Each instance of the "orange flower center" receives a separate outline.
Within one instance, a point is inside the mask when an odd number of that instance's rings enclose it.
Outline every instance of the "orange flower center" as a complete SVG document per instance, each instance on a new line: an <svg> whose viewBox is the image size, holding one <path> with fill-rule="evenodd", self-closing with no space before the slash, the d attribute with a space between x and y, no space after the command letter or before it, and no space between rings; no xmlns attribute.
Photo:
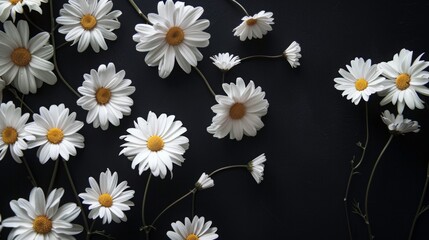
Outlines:
<svg viewBox="0 0 429 240"><path fill-rule="evenodd" d="M20 0L9 0L12 5L16 5L18 3L22 1Z"/></svg>
<svg viewBox="0 0 429 240"><path fill-rule="evenodd" d="M82 27L86 30L91 30L97 25L97 21L95 17L93 15L89 14L82 16L80 23Z"/></svg>
<svg viewBox="0 0 429 240"><path fill-rule="evenodd" d="M44 215L40 215L35 218L33 222L33 230L37 233L42 234L46 234L52 231L52 221Z"/></svg>
<svg viewBox="0 0 429 240"><path fill-rule="evenodd" d="M246 107L241 103L236 103L230 108L229 113L230 117L235 120L240 119L246 114Z"/></svg>
<svg viewBox="0 0 429 240"><path fill-rule="evenodd" d="M10 56L13 63L21 67L26 66L30 63L32 56L28 49L22 47L18 47L12 51L11 56Z"/></svg>
<svg viewBox="0 0 429 240"><path fill-rule="evenodd" d="M96 92L96 100L98 104L103 105L107 104L110 101L111 97L111 92L108 88L100 87Z"/></svg>
<svg viewBox="0 0 429 240"><path fill-rule="evenodd" d="M194 234L189 234L186 238L186 240L199 240L198 236Z"/></svg>
<svg viewBox="0 0 429 240"><path fill-rule="evenodd" d="M355 86L356 90L361 91L365 90L368 86L368 82L363 78L358 79L355 83Z"/></svg>
<svg viewBox="0 0 429 240"><path fill-rule="evenodd" d="M64 136L63 131L61 129L57 128L52 128L48 130L47 137L48 141L53 144L57 144L61 142L63 140Z"/></svg>
<svg viewBox="0 0 429 240"><path fill-rule="evenodd" d="M171 28L170 28L167 33L165 38L168 44L174 46L178 45L183 42L184 38L185 37L184 32L180 27L175 26Z"/></svg>
<svg viewBox="0 0 429 240"><path fill-rule="evenodd" d="M150 137L147 142L147 146L151 151L156 152L162 150L164 146L164 142L162 138L156 135L154 135Z"/></svg>
<svg viewBox="0 0 429 240"><path fill-rule="evenodd" d="M257 22L257 20L252 18L251 18L247 20L246 19L246 23L248 26L252 26L256 24Z"/></svg>
<svg viewBox="0 0 429 240"><path fill-rule="evenodd" d="M16 129L15 129L11 127L6 127L2 132L2 139L5 144L12 144L16 142L18 137L18 133L17 133Z"/></svg>
<svg viewBox="0 0 429 240"><path fill-rule="evenodd" d="M410 85L410 81L411 79L409 75L405 73L401 73L396 79L396 85L399 90L403 90L407 89Z"/></svg>
<svg viewBox="0 0 429 240"><path fill-rule="evenodd" d="M113 200L110 194L106 193L105 193L101 195L100 195L98 199L99 202L102 206L110 208L113 204Z"/></svg>

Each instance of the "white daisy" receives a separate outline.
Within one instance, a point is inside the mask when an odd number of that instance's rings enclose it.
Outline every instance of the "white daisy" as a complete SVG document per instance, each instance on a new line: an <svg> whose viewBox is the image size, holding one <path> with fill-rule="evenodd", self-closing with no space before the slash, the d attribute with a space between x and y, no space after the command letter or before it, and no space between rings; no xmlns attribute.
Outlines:
<svg viewBox="0 0 429 240"><path fill-rule="evenodd" d="M246 16L242 18L242 23L234 29L233 28L234 36L239 36L241 41L245 41L247 37L250 41L252 38L262 38L267 32L272 30L272 27L274 18L272 18L273 14L274 13L270 12L261 11L253 16Z"/></svg>
<svg viewBox="0 0 429 240"><path fill-rule="evenodd" d="M204 173L203 173L195 184L195 187L199 190L201 190L213 187L214 186L214 182L213 180L208 174Z"/></svg>
<svg viewBox="0 0 429 240"><path fill-rule="evenodd" d="M0 102L2 102L3 96L3 91L5 87L6 83L5 82L1 77L0 80Z"/></svg>
<svg viewBox="0 0 429 240"><path fill-rule="evenodd" d="M333 80L337 83L333 86L338 90L343 91L341 96L347 96L347 99L352 101L356 106L360 101L362 97L364 101L368 101L371 94L381 91L385 88L382 84L385 78L380 76L381 72L377 67L377 64L371 65L371 59L366 60L366 61L362 58L356 58L350 62L352 66L346 65L348 71L341 68L338 73L343 77L336 78Z"/></svg>
<svg viewBox="0 0 429 240"><path fill-rule="evenodd" d="M289 63L290 64L292 68L297 68L299 65L300 67L299 58L303 57L302 56L300 53L301 52L301 48L299 44L295 41L293 41L289 46L283 53L283 55Z"/></svg>
<svg viewBox="0 0 429 240"><path fill-rule="evenodd" d="M186 73L190 73L192 66L197 66L197 62L202 60L203 56L197 48L206 47L209 45L210 34L203 31L210 25L209 21L205 19L197 19L202 15L204 11L202 7L185 6L183 2L178 1L175 3L171 0L164 2L158 2L158 14L152 13L148 14L148 18L153 25L145 24L137 24L135 28L137 32L133 37L133 41L137 42L136 50L140 52L148 52L144 60L148 66L158 66L159 76L164 79L169 76L175 64L175 60Z"/></svg>
<svg viewBox="0 0 429 240"><path fill-rule="evenodd" d="M64 160L68 160L70 155L75 156L77 153L76 148L84 148L84 138L81 134L77 133L83 126L83 122L76 120L76 112L69 114L69 109L65 107L63 103L59 105L51 105L49 109L42 107L40 109L40 114L33 114L34 122L29 123L25 129L36 137L35 141L29 142L29 148L39 147L37 153L38 158L42 164L46 163L49 159L57 160L60 155Z"/></svg>
<svg viewBox="0 0 429 240"><path fill-rule="evenodd" d="M11 16L13 21L15 21L16 17L16 13L22 14L23 12L23 6L27 6L30 12L34 10L42 14L42 10L40 7L41 3L47 3L48 0L0 0L0 22L4 22Z"/></svg>
<svg viewBox="0 0 429 240"><path fill-rule="evenodd" d="M424 107L423 102L416 93L419 93L429 97L429 89L425 86L423 86L429 82L429 72L424 70L429 66L429 62L421 60L422 54L415 59L413 63L411 62L413 52L405 49L402 49L399 54L395 54L392 61L387 62L383 62L378 65L381 70L383 75L387 78L383 83L386 87L384 91L380 92L380 95L384 96L380 103L381 105L385 105L392 101L393 106L397 104L398 114L400 115L403 111L406 104L412 111L414 108L423 109Z"/></svg>
<svg viewBox="0 0 429 240"><path fill-rule="evenodd" d="M258 184L263 180L264 170L264 162L266 162L265 152L248 163L248 169L251 174Z"/></svg>
<svg viewBox="0 0 429 240"><path fill-rule="evenodd" d="M30 115L27 113L21 115L21 108L18 107L16 108L12 101L5 103L1 103L0 108L0 129L1 133L0 148L0 161L4 158L8 148L10 148L11 156L16 162L21 163L20 157L23 157L23 150L26 150L28 148L27 141L35 140L35 137L29 133L25 129L26 123Z"/></svg>
<svg viewBox="0 0 429 240"><path fill-rule="evenodd" d="M212 221L205 222L204 217L194 216L192 223L188 217L185 218L185 225L180 221L171 224L174 231L168 231L167 236L172 240L211 240L219 238L217 233L216 235L217 227L211 227Z"/></svg>
<svg viewBox="0 0 429 240"><path fill-rule="evenodd" d="M89 177L90 188L85 189L86 193L82 193L78 195L83 199L83 204L88 204L90 210L88 218L95 219L98 217L103 219L103 224L107 223L111 223L112 220L118 224L122 221L126 222L127 218L124 212L130 210L130 206L134 206L133 202L129 201L134 195L134 190L130 190L124 191L130 186L127 186L127 181L123 181L118 186L118 176L117 172L111 173L109 169L106 170L108 171L100 173L99 185L93 177Z"/></svg>
<svg viewBox="0 0 429 240"><path fill-rule="evenodd" d="M5 32L0 31L0 75L5 80L7 85L12 83L19 91L25 94L37 92L37 88L41 86L43 82L52 85L56 83L57 79L56 75L52 72L54 65L48 61L53 56L53 47L48 42L50 37L48 32L42 32L29 39L29 27L27 21L21 19L16 26L10 21L6 21L3 25Z"/></svg>
<svg viewBox="0 0 429 240"><path fill-rule="evenodd" d="M239 56L234 56L233 54L225 53L220 53L217 55L215 55L209 58L213 61L213 64L217 66L220 70L224 71L228 71L229 70L233 67L241 63L240 62Z"/></svg>
<svg viewBox="0 0 429 240"><path fill-rule="evenodd" d="M114 63L109 63L107 67L103 64L99 66L98 71L94 69L91 70L90 74L84 74L84 78L85 80L82 85L78 90L83 96L77 100L77 105L81 106L83 109L89 111L86 118L87 123L93 123L93 127L96 128L100 126L104 130L108 129L109 122L115 126L118 126L124 115L128 116L131 112L131 107L133 104L133 100L128 96L135 92L135 87L130 86L132 80L124 79L125 73L124 69L116 73L116 72Z"/></svg>
<svg viewBox="0 0 429 240"><path fill-rule="evenodd" d="M140 175L146 170L150 168L151 172L154 176L159 176L163 179L167 173L167 169L169 170L172 178L173 163L180 166L185 159L182 156L189 147L189 142L188 138L181 135L187 131L186 127L182 127L182 121L174 121L175 117L174 115L167 116L166 114L162 114L157 118L156 114L150 111L146 120L140 117L134 122L135 128L131 128L127 129L128 135L124 135L119 137L127 142L120 146L125 148L119 154L123 154L131 160L133 169L138 165L139 173Z"/></svg>
<svg viewBox="0 0 429 240"><path fill-rule="evenodd" d="M387 126L389 130L392 134L404 134L410 132L419 132L420 130L420 126L417 121L412 121L409 119L404 119L403 115L402 114L398 114L396 118L393 113L391 113L387 110L385 110L382 114L381 116L382 120Z"/></svg>
<svg viewBox="0 0 429 240"><path fill-rule="evenodd" d="M217 114L212 119L212 124L206 129L210 133L215 135L213 137L222 138L229 134L231 139L242 140L243 134L247 136L255 136L258 130L264 126L261 117L267 114L269 104L265 98L265 92L262 91L260 87L255 88L253 81L250 81L248 85L246 86L242 78L237 78L235 83L228 84L224 83L222 86L227 96L221 95L216 95L215 99L219 103L211 107L212 111Z"/></svg>
<svg viewBox="0 0 429 240"><path fill-rule="evenodd" d="M61 34L66 34L65 39L67 41L72 41L72 45L78 43L78 52L84 52L90 44L94 51L98 53L100 49L107 50L108 48L105 39L113 41L118 37L112 31L120 28L120 22L116 19L123 13L118 10L111 11L113 6L113 2L109 0L69 0L69 4L65 3L60 11L60 16L56 18L56 23L63 25L58 30Z"/></svg>
<svg viewBox="0 0 429 240"><path fill-rule="evenodd" d="M62 188L52 190L52 191L46 199L42 188L34 188L30 191L29 201L22 198L10 201L10 207L16 216L7 218L3 222L3 227L13 228L9 234L8 239L52 239L73 240L76 238L71 235L79 234L83 229L81 225L71 223L80 213L80 208L74 203L66 203L60 207L60 200L64 193Z"/></svg>

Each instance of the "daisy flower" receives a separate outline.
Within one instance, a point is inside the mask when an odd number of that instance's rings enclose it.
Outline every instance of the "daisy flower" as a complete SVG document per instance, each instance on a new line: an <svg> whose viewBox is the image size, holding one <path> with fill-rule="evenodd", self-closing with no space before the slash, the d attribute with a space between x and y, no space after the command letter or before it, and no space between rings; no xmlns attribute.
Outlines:
<svg viewBox="0 0 429 240"><path fill-rule="evenodd" d="M65 160L69 160L70 155L75 156L77 153L76 148L84 148L84 138L81 134L77 133L84 125L81 121L77 121L75 112L69 114L69 109L65 107L63 103L59 105L51 105L49 109L42 107L40 109L40 114L33 114L34 122L29 123L25 129L36 137L35 141L29 142L29 148L39 147L37 153L38 158L42 164L46 163L49 159L57 160L60 155Z"/></svg>
<svg viewBox="0 0 429 240"><path fill-rule="evenodd" d="M97 129L100 125L102 130L108 129L109 123L117 127L124 115L130 115L133 102L133 100L128 96L135 92L135 87L130 86L132 80L124 79L125 73L124 69L116 73L116 72L114 63L109 63L107 67L103 64L99 66L98 71L94 69L91 70L90 74L84 74L84 78L85 80L82 85L78 90L83 96L77 100L77 105L88 111L86 119L87 124L93 123L93 127Z"/></svg>
<svg viewBox="0 0 429 240"><path fill-rule="evenodd" d="M246 16L242 18L242 22L240 25L233 29L234 35L239 37L241 41L245 41L247 37L250 41L252 38L261 38L268 33L267 32L272 30L272 27L274 18L272 18L273 14L274 13L270 12L261 11L253 16Z"/></svg>
<svg viewBox="0 0 429 240"><path fill-rule="evenodd" d="M215 55L209 58L214 62L212 63L220 69L220 70L225 71L225 72L229 70L233 67L241 63L240 62L239 56L235 56L231 54L227 53L220 53L217 55Z"/></svg>
<svg viewBox="0 0 429 240"><path fill-rule="evenodd" d="M12 83L19 91L25 94L37 92L37 88L41 86L43 82L51 85L55 84L57 80L56 75L52 72L54 65L48 61L53 56L53 47L48 42L50 37L48 32L41 32L29 40L29 27L27 21L21 19L16 26L10 21L6 21L3 26L5 32L0 31L0 75L5 81L7 85Z"/></svg>
<svg viewBox="0 0 429 240"><path fill-rule="evenodd" d="M216 235L217 227L211 227L212 221L205 222L204 217L194 216L192 223L188 217L185 218L185 225L180 221L175 222L171 224L174 231L168 231L167 236L172 240L211 240L219 238L217 233Z"/></svg>
<svg viewBox="0 0 429 240"><path fill-rule="evenodd" d="M131 128L127 129L128 135L124 135L119 137L127 142L121 145L123 148L119 155L123 154L131 160L133 169L138 165L140 176L146 170L150 168L151 172L154 176L159 176L163 179L167 173L167 168L173 178L173 163L180 166L185 159L182 156L189 147L189 142L188 138L181 135L188 130L183 126L181 121L174 121L175 117L174 115L167 116L166 114L161 114L158 118L154 112L149 112L146 120L140 117L134 123L135 128Z"/></svg>
<svg viewBox="0 0 429 240"><path fill-rule="evenodd" d="M262 91L260 87L255 88L253 81L250 81L248 85L246 86L242 78L237 78L235 83L227 84L225 83L221 85L228 96L216 95L215 99L219 103L211 107L212 111L217 114L212 119L212 124L206 129L210 133L215 135L213 137L222 138L229 134L230 139L242 140L243 134L247 136L255 136L258 130L264 126L261 117L267 114L269 104L265 98L265 92Z"/></svg>
<svg viewBox="0 0 429 240"><path fill-rule="evenodd" d="M47 3L47 0L0 0L0 22L4 22L11 16L13 21L15 21L16 17L16 13L22 14L23 12L23 6L27 6L30 12L34 10L42 14L42 10L40 7L41 3Z"/></svg>
<svg viewBox="0 0 429 240"><path fill-rule="evenodd" d="M5 103L1 103L0 108L0 129L1 133L0 148L0 161L4 158L8 148L10 149L11 155L14 160L19 163L23 162L19 158L23 156L23 150L26 150L28 148L27 141L35 140L35 137L29 133L25 129L26 123L30 115L26 113L22 115L21 112L21 108L18 107L16 108L12 101Z"/></svg>
<svg viewBox="0 0 429 240"><path fill-rule="evenodd" d="M352 101L356 106L360 101L362 97L364 101L368 101L370 95L376 92L382 91L385 88L382 84L385 78L380 76L381 72L377 67L377 65L371 65L371 60L369 59L365 61L363 58L356 58L350 62L352 66L346 65L347 71L341 68L338 73L343 77L336 78L333 80L337 83L333 86L338 90L343 91L341 96L347 96L347 99Z"/></svg>
<svg viewBox="0 0 429 240"><path fill-rule="evenodd" d="M389 130L392 134L404 134L410 132L414 132L416 133L420 131L420 126L417 121L412 121L408 119L404 119L404 118L402 114L398 114L396 118L393 113L391 113L387 110L385 110L382 114L381 116L382 120L387 126Z"/></svg>
<svg viewBox="0 0 429 240"><path fill-rule="evenodd" d="M202 7L185 6L183 2L178 1L175 3L171 0L164 2L158 2L158 14L152 13L148 14L148 19L154 25L144 24L138 24L134 27L137 33L133 36L133 40L137 43L136 50L140 52L148 52L144 60L148 66L158 66L158 70L160 78L165 78L169 76L174 67L176 60L179 65L186 73L190 73L192 66L197 66L197 62L202 60L203 56L197 48L206 47L209 45L210 34L203 31L210 25L209 21L205 19L197 19L202 15L204 11Z"/></svg>
<svg viewBox="0 0 429 240"><path fill-rule="evenodd" d="M203 173L195 184L195 187L199 190L201 190L213 187L214 186L214 182L213 180L208 174L204 173Z"/></svg>
<svg viewBox="0 0 429 240"><path fill-rule="evenodd" d="M118 224L122 221L126 222L127 218L124 212L130 210L130 206L134 206L133 202L129 201L134 195L134 190L124 190L130 187L127 185L127 181L123 181L118 186L118 176L117 172L111 173L109 169L106 170L108 171L100 173L99 185L93 177L89 177L90 188L85 189L86 193L82 193L78 195L83 199L83 204L88 204L90 210L88 218L95 219L98 217L103 219L103 224L107 223L111 223L112 220Z"/></svg>
<svg viewBox="0 0 429 240"><path fill-rule="evenodd" d="M113 41L118 37L112 31L120 28L120 22L116 19L123 13L118 10L111 11L113 6L113 2L109 0L69 0L69 4L65 3L60 11L60 16L56 18L56 22L62 26L57 30L62 34L66 34L65 40L71 42L72 40L72 45L78 43L78 52L84 52L90 44L93 50L98 53L100 49L107 50L108 48L105 39Z"/></svg>
<svg viewBox="0 0 429 240"><path fill-rule="evenodd" d="M292 68L297 68L299 65L300 67L299 58L303 57L302 56L300 53L301 52L301 48L299 44L295 41L293 41L289 46L283 53L283 55L289 63L290 64Z"/></svg>
<svg viewBox="0 0 429 240"><path fill-rule="evenodd" d="M264 153L263 153L248 163L248 169L251 174L258 184L263 180L264 170L264 162L266 162L266 158Z"/></svg>
<svg viewBox="0 0 429 240"><path fill-rule="evenodd" d="M64 193L62 188L52 190L50 194L46 198L41 188L34 187L30 193L29 200L21 198L10 202L10 206L12 210L16 215L8 218L3 221L3 227L13 228L9 234L8 239L54 239L75 240L75 237L71 236L81 233L83 229L83 227L79 225L70 223L80 214L80 208L74 203L66 203L60 207L60 200Z"/></svg>

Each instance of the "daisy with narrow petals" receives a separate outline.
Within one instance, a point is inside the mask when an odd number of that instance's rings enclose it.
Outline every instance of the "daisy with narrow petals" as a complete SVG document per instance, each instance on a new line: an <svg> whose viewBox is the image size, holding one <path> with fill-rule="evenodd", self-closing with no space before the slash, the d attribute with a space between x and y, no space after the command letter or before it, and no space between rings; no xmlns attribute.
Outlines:
<svg viewBox="0 0 429 240"><path fill-rule="evenodd" d="M208 174L204 173L203 173L195 184L195 186L197 190L201 190L213 187L214 186L214 182L213 180Z"/></svg>
<svg viewBox="0 0 429 240"><path fill-rule="evenodd" d="M39 147L37 153L40 163L45 164L50 159L57 160L60 155L65 160L69 160L70 155L75 156L77 153L76 148L84 148L84 138L81 134L77 133L83 126L83 122L76 120L76 112L69 113L69 109L65 107L63 103L59 105L51 105L49 109L42 107L40 109L40 115L35 113L33 116L34 122L29 123L26 128L26 130L37 138L33 141L29 142L29 148Z"/></svg>
<svg viewBox="0 0 429 240"><path fill-rule="evenodd" d="M230 70L233 67L241 63L240 62L239 56L235 56L232 54L227 53L229 52L226 53L220 53L209 58L213 61L213 63L214 65L220 69L220 70L225 72Z"/></svg>
<svg viewBox="0 0 429 240"><path fill-rule="evenodd" d="M429 72L424 70L429 66L429 61L420 60L423 54L419 55L412 63L412 58L413 52L406 49L402 49L399 54L395 54L392 61L387 62L383 62L378 65L386 79L383 83L386 87L384 91L380 92L380 95L385 97L381 100L380 105L387 105L390 101L393 105L397 104L397 108L399 115L403 112L405 105L412 110L416 108L420 109L424 109L424 101L419 97L417 93L427 96L429 96L429 89L425 86L429 81Z"/></svg>
<svg viewBox="0 0 429 240"><path fill-rule="evenodd" d="M265 92L261 90L261 87L255 88L254 82L252 81L246 86L242 78L237 78L235 83L228 84L224 83L222 86L227 96L221 95L216 95L215 99L219 103L211 107L212 111L217 114L212 119L212 124L207 129L208 132L212 134L217 138L222 138L229 134L230 139L242 140L243 134L247 136L255 136L258 130L260 130L264 125L260 117L267 115L269 104L265 97Z"/></svg>
<svg viewBox="0 0 429 240"><path fill-rule="evenodd" d="M389 130L392 134L404 134L410 132L414 132L416 133L420 131L420 126L417 121L412 121L409 119L404 119L403 114L398 114L395 118L395 115L387 110L385 110L382 114L381 116L382 120L387 126Z"/></svg>
<svg viewBox="0 0 429 240"><path fill-rule="evenodd" d="M216 235L217 227L211 227L212 221L205 222L205 218L203 217L194 216L192 223L188 217L185 218L185 225L180 221L175 222L171 224L173 231L168 231L167 236L172 240L211 240L219 238L217 233Z"/></svg>
<svg viewBox="0 0 429 240"><path fill-rule="evenodd" d="M22 7L27 6L30 12L34 10L42 14L42 10L40 7L41 3L47 3L48 0L0 0L0 22L4 22L11 16L13 21L15 21L16 17L16 13L22 14L24 10Z"/></svg>
<svg viewBox="0 0 429 240"><path fill-rule="evenodd" d="M129 187L126 180L118 184L118 176L117 172L112 173L108 168L107 171L100 173L99 185L93 177L89 177L90 188L85 189L86 193L80 193L79 195L83 200L83 204L88 204L90 210L88 218L95 219L98 217L103 219L103 224L107 223L111 223L112 220L118 224L122 221L126 222L127 218L124 212L130 210L130 206L134 206L133 202L129 201L134 195L134 190L130 190L124 191Z"/></svg>
<svg viewBox="0 0 429 240"><path fill-rule="evenodd" d="M72 236L80 233L84 229L80 225L71 223L75 218L79 216L81 209L74 203L67 203L61 206L60 205L60 201L64 193L62 188L52 190L46 198L42 189L34 187L30 193L29 200L21 198L10 202L10 206L12 210L16 215L8 218L3 221L3 227L13 228L9 234L8 239L50 239L75 240L76 238Z"/></svg>
<svg viewBox="0 0 429 240"><path fill-rule="evenodd" d="M42 32L29 39L30 30L27 21L21 19L16 26L10 21L6 21L3 26L5 31L0 31L0 75L5 81L7 85L11 84L24 94L32 93L36 93L38 88L44 83L51 85L55 84L57 80L56 76L52 71L54 68L54 64L48 61L53 56L53 47L48 43L50 36L48 32Z"/></svg>
<svg viewBox="0 0 429 240"><path fill-rule="evenodd" d="M264 170L264 162L266 162L266 159L265 152L249 162L247 167L249 171L255 180L258 184L263 180Z"/></svg>
<svg viewBox="0 0 429 240"><path fill-rule="evenodd" d="M85 80L82 85L78 90L83 96L77 100L77 105L88 111L86 119L86 123L93 123L93 127L97 128L101 126L101 130L107 130L110 123L115 126L119 126L121 120L125 114L125 116L130 115L133 102L133 100L128 96L135 92L135 87L130 86L132 80L124 79L125 71L123 70L116 72L114 63L109 63L107 66L103 64L99 66L98 71L94 69L91 70L90 74L84 74L84 78Z"/></svg>
<svg viewBox="0 0 429 240"><path fill-rule="evenodd" d="M10 149L11 155L14 160L18 163L22 163L20 157L23 157L23 150L26 150L28 147L27 141L35 140L35 137L29 133L25 129L26 123L30 115L27 113L21 115L21 108L15 106L12 101L5 103L1 103L0 108L0 129L1 133L0 148L0 161L5 157L8 147Z"/></svg>
<svg viewBox="0 0 429 240"><path fill-rule="evenodd" d="M381 76L381 71L377 67L377 65L371 65L371 59L366 60L366 61L362 58L356 58L350 62L352 66L346 65L347 71L341 68L338 73L343 77L336 78L333 80L337 83L333 86L338 90L343 91L341 96L347 96L347 99L352 101L356 106L363 97L364 102L369 100L369 96L384 89L383 83L385 78Z"/></svg>
<svg viewBox="0 0 429 240"><path fill-rule="evenodd" d="M65 39L67 41L72 41L72 45L78 43L78 52L84 52L90 44L93 50L98 53L100 49L107 50L108 48L105 39L113 41L117 39L117 36L112 31L120 28L120 23L117 18L123 13L118 10L111 11L113 7L113 2L109 0L69 0L69 4L65 3L60 11L60 16L56 18L56 22L62 26L58 30L61 34L66 34Z"/></svg>
<svg viewBox="0 0 429 240"><path fill-rule="evenodd" d="M283 55L289 63L290 64L292 68L297 68L299 65L300 67L299 59L303 56L299 53L301 52L301 48L299 44L295 41L293 41L283 53Z"/></svg>
<svg viewBox="0 0 429 240"><path fill-rule="evenodd" d="M246 16L242 18L242 22L240 25L233 29L234 35L239 37L241 41L245 41L247 39L251 40L253 38L257 38L261 39L267 32L272 30L271 24L272 26L274 23L273 13L271 12L260 11L260 12L252 16Z"/></svg>
<svg viewBox="0 0 429 240"><path fill-rule="evenodd" d="M140 52L148 52L144 60L148 66L158 66L158 70L160 78L165 78L169 76L174 67L176 59L178 64L186 73L190 73L192 67L197 66L197 62L202 60L203 56L197 48L206 47L209 45L210 34L203 31L210 25L209 21L205 19L197 19L202 15L204 11L202 7L185 6L184 2L177 1L175 4L172 0L167 0L166 2L158 1L158 14L152 13L148 14L148 19L154 25L146 24L138 24L134 27L137 33L133 36L133 40L137 43L136 50Z"/></svg>
<svg viewBox="0 0 429 240"><path fill-rule="evenodd" d="M158 118L154 112L149 112L146 120L140 117L134 123L135 128L131 128L127 129L128 135L124 135L119 137L127 142L120 146L124 147L120 153L123 154L131 160L133 169L138 165L140 175L149 168L154 176L160 176L163 180L167 173L167 168L172 176L173 163L180 166L185 161L183 155L189 146L189 139L181 135L188 130L182 126L182 121L174 121L175 117L174 115L167 116L166 114L161 114Z"/></svg>

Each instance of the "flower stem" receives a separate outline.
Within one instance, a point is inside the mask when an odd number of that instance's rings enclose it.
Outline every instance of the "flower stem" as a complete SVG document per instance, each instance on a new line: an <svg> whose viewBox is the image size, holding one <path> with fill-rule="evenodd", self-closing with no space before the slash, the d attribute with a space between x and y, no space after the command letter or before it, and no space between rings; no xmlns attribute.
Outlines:
<svg viewBox="0 0 429 240"><path fill-rule="evenodd" d="M279 54L281 55L254 55L248 56L240 59L238 60L243 61L256 58L268 58L272 59L279 58L283 57L283 54Z"/></svg>
<svg viewBox="0 0 429 240"><path fill-rule="evenodd" d="M218 172L224 171L229 169L238 168L246 168L247 170L248 166L249 165L229 165L231 166L226 166L218 169L214 171L208 175L210 177L215 174L220 173Z"/></svg>
<svg viewBox="0 0 429 240"><path fill-rule="evenodd" d="M209 83L207 79L204 75L197 67L193 67L198 73L201 76L209 90L213 96L216 96L215 92L214 92Z"/></svg>
<svg viewBox="0 0 429 240"><path fill-rule="evenodd" d="M53 171L49 185L48 189L48 193L51 192L54 183L56 178L59 164L59 160L56 160L55 163Z"/></svg>
<svg viewBox="0 0 429 240"><path fill-rule="evenodd" d="M69 42L67 42L67 41L63 43L57 46L56 46L55 50L58 50L63 47L71 43Z"/></svg>
<svg viewBox="0 0 429 240"><path fill-rule="evenodd" d="M146 239L148 240L149 238L149 234L151 230L150 225L149 227L146 223L145 214L145 208L147 196L148 190L150 183L152 174L150 172L145 186L144 194L142 202L142 223L143 225L140 230L144 230L146 234Z"/></svg>
<svg viewBox="0 0 429 240"><path fill-rule="evenodd" d="M193 191L192 196L192 206L191 213L191 217L194 217L195 216L195 212L196 198L196 192L198 191Z"/></svg>
<svg viewBox="0 0 429 240"><path fill-rule="evenodd" d="M22 157L22 161L24 164L27 171L28 172L30 181L34 187L37 187L38 186L35 178L30 167L29 166L27 161L25 157Z"/></svg>
<svg viewBox="0 0 429 240"><path fill-rule="evenodd" d="M30 113L34 114L34 111L25 103L23 99L24 95L21 98L18 94L15 89L8 87L8 89L20 103L22 107L23 105Z"/></svg>
<svg viewBox="0 0 429 240"><path fill-rule="evenodd" d="M134 1L135 0L129 0L129 1L132 6L137 12L147 23L152 24L149 20L147 16L144 14L143 13Z"/></svg>
<svg viewBox="0 0 429 240"><path fill-rule="evenodd" d="M31 19L27 14L25 10L24 9L23 14L24 16L28 23L29 23L35 28L39 31L42 32L46 32L45 30L40 27L35 23L31 20Z"/></svg>
<svg viewBox="0 0 429 240"><path fill-rule="evenodd" d="M225 79L225 71L222 71L222 85L224 83Z"/></svg>
<svg viewBox="0 0 429 240"><path fill-rule="evenodd" d="M231 1L240 7L246 15L247 16L249 16L248 12L246 10L240 3L235 0L231 0Z"/></svg>

